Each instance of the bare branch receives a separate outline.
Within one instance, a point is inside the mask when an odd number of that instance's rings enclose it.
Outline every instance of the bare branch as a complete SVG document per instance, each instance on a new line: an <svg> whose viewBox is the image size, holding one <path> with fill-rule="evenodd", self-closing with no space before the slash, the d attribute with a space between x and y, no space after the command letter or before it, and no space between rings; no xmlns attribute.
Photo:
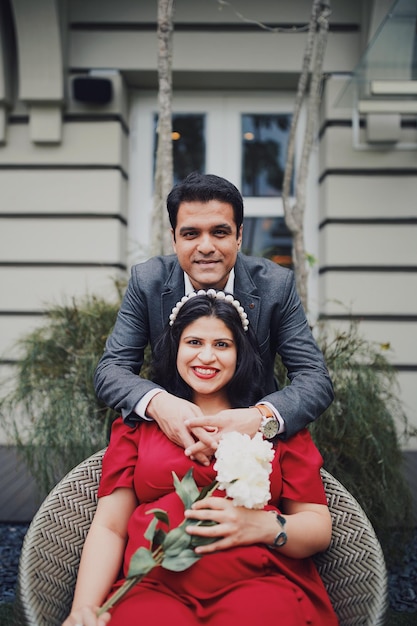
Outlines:
<svg viewBox="0 0 417 626"><path fill-rule="evenodd" d="M293 262L296 279L297 289L304 307L307 311L308 296L307 289L308 272L307 268L304 235L304 215L306 203L306 188L308 176L308 165L314 141L321 91L323 59L326 47L328 30L328 18L330 14L330 6L328 1L314 0L310 20L308 37L294 106L294 110L289 140L283 187L283 200L285 220L287 225L293 236ZM294 201L290 201L290 189L294 168L295 144L296 135L300 114L307 92L308 79L312 65L307 112L306 126L300 163L298 167Z"/></svg>
<svg viewBox="0 0 417 626"><path fill-rule="evenodd" d="M232 3L225 0L216 0L219 6L219 10L222 10L223 6L227 6L230 7L234 14L242 21L246 23L254 24L260 28L273 33L295 33L306 32L308 29L308 25L306 25L299 27L294 26L290 28L280 27L272 27L265 24L257 20L245 17L244 15L235 9Z"/></svg>
<svg viewBox="0 0 417 626"><path fill-rule="evenodd" d="M158 43L158 115L157 138L157 148L154 187L154 198L152 218L152 254L165 254L172 251L168 219L165 204L166 198L173 184L172 118L172 46L173 24L174 0L158 0L158 29L157 33Z"/></svg>

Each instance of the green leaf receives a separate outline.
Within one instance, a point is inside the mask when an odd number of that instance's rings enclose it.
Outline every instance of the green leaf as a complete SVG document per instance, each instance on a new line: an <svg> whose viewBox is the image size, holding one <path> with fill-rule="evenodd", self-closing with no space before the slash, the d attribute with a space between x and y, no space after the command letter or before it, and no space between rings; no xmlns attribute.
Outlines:
<svg viewBox="0 0 417 626"><path fill-rule="evenodd" d="M179 554L185 549L189 547L191 542L191 537L185 530L183 526L180 526L170 531L166 536L162 546L164 551L165 556L174 557Z"/></svg>
<svg viewBox="0 0 417 626"><path fill-rule="evenodd" d="M195 535L191 535L191 547L195 548L196 546L207 545L215 541L221 539L221 537L206 537ZM187 525L204 526L213 526L217 525L217 522L210 520L203 521L195 520L189 520Z"/></svg>
<svg viewBox="0 0 417 626"><path fill-rule="evenodd" d="M158 522L158 520L155 516L151 521L146 530L144 534L144 537L152 543L154 538L156 526Z"/></svg>
<svg viewBox="0 0 417 626"><path fill-rule="evenodd" d="M189 509L194 501L198 498L200 493L192 475L193 470L191 467L180 482L177 475L172 471L173 481L176 493L181 499L184 505L184 509Z"/></svg>
<svg viewBox="0 0 417 626"><path fill-rule="evenodd" d="M191 546L193 549L198 546L208 545L214 541L220 540L223 537L215 537L217 538L209 537L205 537L193 535L191 541Z"/></svg>
<svg viewBox="0 0 417 626"><path fill-rule="evenodd" d="M146 514L152 514L160 521L168 525L169 527L169 518L167 512L161 509L154 508L146 512Z"/></svg>
<svg viewBox="0 0 417 626"><path fill-rule="evenodd" d="M164 568L168 570L177 572L182 571L188 568L196 562L201 556L196 554L192 549L184 549L178 554L172 557L166 554L161 564Z"/></svg>
<svg viewBox="0 0 417 626"><path fill-rule="evenodd" d="M154 535L153 540L153 544L154 546L158 546L162 545L164 541L167 534L166 532L161 529L157 529Z"/></svg>
<svg viewBox="0 0 417 626"><path fill-rule="evenodd" d="M211 484L204 487L202 489L195 501L201 500L209 496L218 488L219 484L218 480L214 480Z"/></svg>
<svg viewBox="0 0 417 626"><path fill-rule="evenodd" d="M151 551L141 546L133 555L130 561L129 568L127 576L129 578L140 575L144 575L148 573L157 564L154 559L152 555Z"/></svg>

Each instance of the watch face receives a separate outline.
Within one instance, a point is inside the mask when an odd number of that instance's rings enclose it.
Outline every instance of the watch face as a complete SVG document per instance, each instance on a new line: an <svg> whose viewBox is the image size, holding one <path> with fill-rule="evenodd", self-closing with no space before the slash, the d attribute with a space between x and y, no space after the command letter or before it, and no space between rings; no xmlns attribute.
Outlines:
<svg viewBox="0 0 417 626"><path fill-rule="evenodd" d="M265 422L263 426L263 434L266 439L271 439L275 437L278 433L279 428L277 419L273 418L268 418Z"/></svg>

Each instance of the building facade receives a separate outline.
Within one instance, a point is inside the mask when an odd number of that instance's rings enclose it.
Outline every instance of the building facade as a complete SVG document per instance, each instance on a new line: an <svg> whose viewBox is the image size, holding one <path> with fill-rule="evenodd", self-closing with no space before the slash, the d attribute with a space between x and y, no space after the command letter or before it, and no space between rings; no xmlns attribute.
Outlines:
<svg viewBox="0 0 417 626"><path fill-rule="evenodd" d="M127 275L131 264L149 256L157 99L157 0L1 0L0 25L0 374L10 372L20 356L13 342L39 324L48 306L91 293L111 299L114 295L113 279ZM360 320L361 330L369 339L392 346L388 356L397 370L402 399L410 422L417 427L417 182L416 4L414 0L332 0L329 35L324 64L325 78L317 137L310 164L306 213L306 246L316 261L310 276L310 306L312 315L343 326L351 316ZM252 141L257 135L263 148L274 141L282 161L304 50L312 1L233 0L176 0L173 47L174 129L184 141L176 146L176 176L194 167L229 178L241 189L245 198L247 250L259 254L269 247L277 261L287 262L290 246L284 224L279 182L268 174L268 165L260 175L250 173ZM417 454L417 439L410 440L407 451Z"/></svg>

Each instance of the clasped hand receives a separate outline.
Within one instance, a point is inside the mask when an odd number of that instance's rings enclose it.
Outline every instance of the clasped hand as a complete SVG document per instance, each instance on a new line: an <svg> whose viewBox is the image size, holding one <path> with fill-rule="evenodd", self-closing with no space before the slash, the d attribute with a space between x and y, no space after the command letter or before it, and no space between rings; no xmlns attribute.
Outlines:
<svg viewBox="0 0 417 626"><path fill-rule="evenodd" d="M196 547L195 552L201 555L241 545L251 545L262 541L265 530L266 511L258 509L250 509L240 506L235 506L232 500L225 497L210 496L193 504L191 509L185 511L185 518L204 521L209 520L217 523L214 525L207 526L199 525L191 525L186 527L187 532L192 535L214 538L214 542Z"/></svg>
<svg viewBox="0 0 417 626"><path fill-rule="evenodd" d="M226 432L235 431L247 434L252 437L258 431L260 423L260 414L258 410L253 408L227 409L212 415L204 415L200 408L191 402L162 391L152 398L147 409L147 415L155 420L161 429L169 439L184 449L186 455L204 465L209 464L221 437Z"/></svg>

